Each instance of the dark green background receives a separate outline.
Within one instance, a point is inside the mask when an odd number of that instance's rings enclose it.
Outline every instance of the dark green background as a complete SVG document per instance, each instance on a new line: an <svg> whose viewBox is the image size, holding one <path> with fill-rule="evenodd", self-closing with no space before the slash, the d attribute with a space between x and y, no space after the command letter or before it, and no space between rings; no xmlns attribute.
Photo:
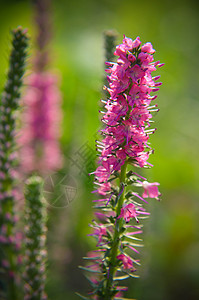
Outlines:
<svg viewBox="0 0 199 300"><path fill-rule="evenodd" d="M94 151L89 150L87 160L92 163L86 167L85 173L93 168L95 145L95 134L100 126L98 110L103 82L104 70L103 30L114 29L119 33L118 41L121 42L123 34L134 39L139 35L142 42L150 41L156 50L155 59L165 63L164 67L159 70L163 84L158 93L157 102L161 111L154 118L157 130L151 141L155 151L149 161L154 164L153 168L144 172L149 181L159 181L163 199L160 203L152 199L147 209L151 212L150 219L145 222L143 239L145 246L140 257L142 265L138 272L142 278L129 281L129 291L126 296L143 300L158 300L199 299L199 162L198 158L199 140L198 136L199 128L199 34L199 1L159 1L103 0L99 1L89 0L66 1L58 0L53 2L53 39L51 45L51 68L59 73L61 78L62 104L64 117L62 123L62 133L61 144L65 159L64 172L74 180L78 193L69 206L61 209L49 207L49 237L48 241L49 255L47 288L50 300L78 299L74 291L82 292L88 289L87 283L77 265L82 263L82 257L96 244L87 235L90 231L88 225L92 218L92 180L70 161L74 158L78 149L87 142ZM31 4L27 1L13 1L7 0L0 3L0 54L1 58L0 83L3 88L10 43L9 30L19 25L27 27L32 38L30 54L30 62L34 47L35 29ZM32 69L30 63L28 73ZM79 164L84 167L84 161Z"/></svg>

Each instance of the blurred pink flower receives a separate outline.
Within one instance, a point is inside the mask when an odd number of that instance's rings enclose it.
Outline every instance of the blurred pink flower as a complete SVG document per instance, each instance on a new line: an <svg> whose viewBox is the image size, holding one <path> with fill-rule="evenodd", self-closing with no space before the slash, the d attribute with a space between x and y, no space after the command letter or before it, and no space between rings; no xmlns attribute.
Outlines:
<svg viewBox="0 0 199 300"><path fill-rule="evenodd" d="M60 103L61 99L59 90L57 86L58 80L56 76L48 72L37 72L28 77L26 93L24 97L24 104L25 108L22 116L24 123L21 130L19 138L20 154L20 159L23 170L27 173L34 171L38 171L44 173L58 169L61 167L61 157L60 148L58 140L60 135L60 128L59 128L61 117Z"/></svg>

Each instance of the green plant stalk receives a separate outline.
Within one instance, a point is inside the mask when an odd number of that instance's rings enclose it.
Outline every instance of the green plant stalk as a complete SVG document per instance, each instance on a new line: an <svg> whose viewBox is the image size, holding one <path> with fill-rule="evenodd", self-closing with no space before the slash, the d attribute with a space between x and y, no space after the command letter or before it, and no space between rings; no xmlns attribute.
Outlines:
<svg viewBox="0 0 199 300"><path fill-rule="evenodd" d="M116 216L115 231L114 231L112 247L110 255L109 269L107 279L107 281L105 293L105 298L103 299L108 300L113 299L112 291L113 287L113 279L116 272L116 264L118 252L118 248L120 239L121 231L123 223L123 219L121 218L118 219L119 214L120 216L122 205L123 207L125 190L125 185L124 185L126 177L127 162L127 160L121 168L120 181L120 192L123 188L123 191L118 201L118 203L116 209Z"/></svg>

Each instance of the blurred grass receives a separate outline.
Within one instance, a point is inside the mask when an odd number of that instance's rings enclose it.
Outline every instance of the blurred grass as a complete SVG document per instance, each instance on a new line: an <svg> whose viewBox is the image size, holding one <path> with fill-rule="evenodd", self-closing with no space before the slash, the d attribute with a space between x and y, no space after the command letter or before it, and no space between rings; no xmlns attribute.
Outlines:
<svg viewBox="0 0 199 300"><path fill-rule="evenodd" d="M143 42L151 41L156 50L155 59L166 64L159 71L163 85L158 93L158 103L160 111L154 118L157 130L150 140L156 152L149 160L155 166L144 173L150 181L157 181L161 183L162 200L159 204L152 200L149 206L151 214L150 219L145 222L144 245L141 257L140 280L130 280L128 297L136 297L140 300L154 300L199 299L199 240L198 227L199 203L198 199L199 187L199 161L198 157L199 141L198 137L199 127L198 117L199 113L199 61L198 57L199 41L198 33L199 23L199 1L192 1L131 1L105 0L97 1L89 0L72 2L72 1L59 0L53 2L54 24L54 38L52 44L52 68L58 71L61 77L61 89L63 97L63 113L61 145L66 159L64 171L75 178L78 189L78 195L71 204L64 209L49 209L49 269L47 286L50 300L77 299L73 291L82 292L89 287L77 265L82 263L82 256L95 245L88 235L89 231L88 223L92 220L92 186L91 179L80 171L71 161L78 149L86 142L95 150L94 136L100 125L98 113L104 75L103 54L103 30L113 28L120 33L118 43L122 41L122 33L134 39L138 34ZM32 19L33 13L29 1L9 1L1 1L0 20L0 53L1 57L0 86L4 85L9 49L9 30L19 25L29 28L29 33L33 37L31 51L34 49L34 39L35 31Z"/></svg>

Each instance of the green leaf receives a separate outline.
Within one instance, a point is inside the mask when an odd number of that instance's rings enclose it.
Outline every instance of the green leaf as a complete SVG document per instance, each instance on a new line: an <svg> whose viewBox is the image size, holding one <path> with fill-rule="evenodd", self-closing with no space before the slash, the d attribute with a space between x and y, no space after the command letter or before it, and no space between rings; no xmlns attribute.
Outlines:
<svg viewBox="0 0 199 300"><path fill-rule="evenodd" d="M117 276L112 279L115 281L120 280L124 280L129 278L130 276L128 274L121 276Z"/></svg>
<svg viewBox="0 0 199 300"><path fill-rule="evenodd" d="M102 258L100 257L83 257L83 259L88 260L97 260Z"/></svg>
<svg viewBox="0 0 199 300"><path fill-rule="evenodd" d="M125 237L133 240L140 241L144 241L141 239L137 238L133 236L128 235L124 235Z"/></svg>
<svg viewBox="0 0 199 300"><path fill-rule="evenodd" d="M137 300L134 298L127 298L119 297L115 297L114 300Z"/></svg>
<svg viewBox="0 0 199 300"><path fill-rule="evenodd" d="M81 266L77 266L81 269L92 273L96 273L101 274L101 272L99 271L93 270L89 268Z"/></svg>
<svg viewBox="0 0 199 300"><path fill-rule="evenodd" d="M82 299L86 300L90 300L90 298L84 296L76 292L75 294L77 295Z"/></svg>
<svg viewBox="0 0 199 300"><path fill-rule="evenodd" d="M128 242L125 245L129 245L133 247L143 247L143 244L131 243L129 242L129 243ZM127 244L128 243L128 244Z"/></svg>
<svg viewBox="0 0 199 300"><path fill-rule="evenodd" d="M141 276L137 275L136 275L128 273L129 276L133 278L139 278Z"/></svg>

